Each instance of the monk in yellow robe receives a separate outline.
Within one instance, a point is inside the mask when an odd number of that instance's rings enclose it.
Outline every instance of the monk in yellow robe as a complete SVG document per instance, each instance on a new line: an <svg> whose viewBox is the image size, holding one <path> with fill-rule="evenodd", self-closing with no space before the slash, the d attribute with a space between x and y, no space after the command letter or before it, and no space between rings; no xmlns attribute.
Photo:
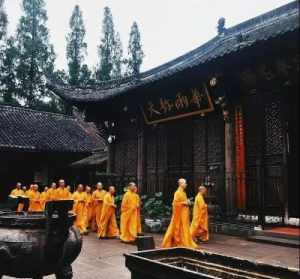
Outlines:
<svg viewBox="0 0 300 279"><path fill-rule="evenodd" d="M79 230L81 234L86 234L87 232L87 195L82 184L79 184L76 191L73 193L72 197L74 201L73 211L76 215L76 219L74 224Z"/></svg>
<svg viewBox="0 0 300 279"><path fill-rule="evenodd" d="M49 201L53 201L57 200L57 196L56 193L57 187L55 182L51 183L51 185L50 190L49 188L47 192L48 196L47 198L48 200Z"/></svg>
<svg viewBox="0 0 300 279"><path fill-rule="evenodd" d="M31 190L28 195L29 199L29 207L28 211L31 212L41 212L42 210L42 208L40 196L40 192L38 190L38 186L39 185L35 184L32 186L32 190Z"/></svg>
<svg viewBox="0 0 300 279"><path fill-rule="evenodd" d="M117 224L115 210L116 212L116 205L114 200L115 188L114 186L110 186L108 191L105 195L103 201L102 214L101 212L100 224L97 231L97 234L99 238L108 238L118 237L119 235L119 230Z"/></svg>
<svg viewBox="0 0 300 279"><path fill-rule="evenodd" d="M93 204L92 191L91 187L87 186L86 187L86 205L87 214L86 223L86 227L89 228L90 228L92 220L93 214Z"/></svg>
<svg viewBox="0 0 300 279"><path fill-rule="evenodd" d="M43 211L45 210L45 206L46 202L47 202L49 201L49 197L48 192L49 188L46 186L45 185L44 190L40 195L40 198L42 210Z"/></svg>
<svg viewBox="0 0 300 279"><path fill-rule="evenodd" d="M68 189L66 188L64 179L60 179L58 183L58 188L56 190L56 200L68 200L72 199L72 195Z"/></svg>
<svg viewBox="0 0 300 279"><path fill-rule="evenodd" d="M179 247L196 248L197 244L193 241L192 236L190 232L190 218L189 213L190 215L189 208L190 202L188 199L185 191L187 186L187 181L183 178L178 179L178 188L174 195L173 204L172 203L173 209L173 214L168 228L163 240L162 245L163 248L175 247Z"/></svg>
<svg viewBox="0 0 300 279"><path fill-rule="evenodd" d="M124 195L122 200L121 209L120 230L121 232L120 237L121 241L128 243L133 242L135 241L138 234L138 224L141 222L138 219L139 201L138 196L136 192L136 185L134 182L130 182L127 187L127 191Z"/></svg>
<svg viewBox="0 0 300 279"><path fill-rule="evenodd" d="M107 192L103 189L103 186L101 182L98 182L96 185L96 189L93 193L92 195L93 203L93 213L91 227L93 231L97 231L98 227L100 227L101 214L102 214L103 201L104 197Z"/></svg>
<svg viewBox="0 0 300 279"><path fill-rule="evenodd" d="M195 241L199 239L201 241L208 241L209 239L208 217L208 214L207 205L204 199L205 194L206 195L207 191L206 187L202 186L201 185L198 189L198 193L195 199L194 207L193 212L193 218L192 223L190 228L192 236Z"/></svg>
<svg viewBox="0 0 300 279"><path fill-rule="evenodd" d="M25 193L22 188L22 184L19 182L16 184L16 188L11 191L10 196L13 198L17 198L25 196ZM24 205L23 203L19 203L18 206L17 211L19 212L23 211Z"/></svg>

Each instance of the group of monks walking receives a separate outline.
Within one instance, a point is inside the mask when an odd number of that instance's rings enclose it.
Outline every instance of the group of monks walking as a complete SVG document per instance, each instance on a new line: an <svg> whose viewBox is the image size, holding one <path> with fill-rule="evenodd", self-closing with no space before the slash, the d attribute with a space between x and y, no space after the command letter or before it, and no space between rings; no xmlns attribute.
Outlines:
<svg viewBox="0 0 300 279"><path fill-rule="evenodd" d="M141 209L141 201L137 186L133 181L128 184L126 192L123 196L120 211L120 230L117 223L116 212L117 207L114 197L116 190L114 186L109 186L107 192L103 187L102 183L97 183L94 191L88 186L78 185L76 191L72 194L70 187L65 185L65 181L60 179L57 186L54 182L50 187L45 187L43 192L40 193L36 184L31 185L29 189L22 187L21 183L17 183L16 187L10 194L11 197L25 197L29 198L29 205L28 212L44 211L46 202L58 200L74 200L73 211L77 216L73 226L77 227L81 234L87 234L89 230L96 232L99 238L115 238L119 237L122 242L129 243L134 243L138 235L142 234ZM174 195L172 206L173 210L171 221L163 239L162 248L175 247L182 247L197 248L196 241L208 241L209 238L207 206L204 199L206 193L206 189L203 185L199 187L199 191L195 199L193 211L193 219L190 224L190 208L191 203L187 197L186 191L187 183L185 179L182 178L178 180L178 188ZM17 211L22 211L24 206L20 203Z"/></svg>

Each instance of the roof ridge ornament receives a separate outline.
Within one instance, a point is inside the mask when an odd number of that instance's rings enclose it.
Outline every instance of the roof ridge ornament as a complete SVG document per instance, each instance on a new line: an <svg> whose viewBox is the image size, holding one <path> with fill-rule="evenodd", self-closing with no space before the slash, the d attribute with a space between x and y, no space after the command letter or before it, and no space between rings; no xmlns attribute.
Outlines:
<svg viewBox="0 0 300 279"><path fill-rule="evenodd" d="M218 21L217 32L218 30L218 35L220 36L224 36L226 33L227 29L225 28L226 20L224 17L221 17Z"/></svg>

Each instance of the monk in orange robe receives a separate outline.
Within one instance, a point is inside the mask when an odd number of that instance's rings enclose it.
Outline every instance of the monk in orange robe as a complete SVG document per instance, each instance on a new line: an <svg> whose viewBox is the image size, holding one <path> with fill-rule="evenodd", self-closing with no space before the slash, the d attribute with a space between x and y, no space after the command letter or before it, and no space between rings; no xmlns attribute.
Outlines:
<svg viewBox="0 0 300 279"><path fill-rule="evenodd" d="M104 197L107 192L103 189L103 186L101 182L98 182L96 185L96 189L93 193L92 195L93 203L93 213L91 227L93 231L97 231L97 229L100 225L100 221L102 212L103 202Z"/></svg>
<svg viewBox="0 0 300 279"><path fill-rule="evenodd" d="M48 201L53 201L57 200L57 196L56 193L57 187L55 182L51 183L51 186L47 193L48 193Z"/></svg>
<svg viewBox="0 0 300 279"><path fill-rule="evenodd" d="M119 231L116 220L116 216L115 212L116 208L116 205L114 200L115 188L114 186L110 186L108 191L105 195L103 201L102 213L101 216L100 221L100 225L98 228L97 234L99 238L108 238L118 237L119 235Z"/></svg>
<svg viewBox="0 0 300 279"><path fill-rule="evenodd" d="M49 188L46 186L45 185L44 190L40 195L40 198L42 210L43 212L45 209L45 205L48 200L49 200L48 197L49 196L48 193Z"/></svg>
<svg viewBox="0 0 300 279"><path fill-rule="evenodd" d="M141 222L138 219L139 201L138 196L135 191L136 191L136 185L133 181L128 184L127 191L123 197L121 207L120 231L121 231L120 237L121 241L128 243L133 242L135 241L138 234L138 224Z"/></svg>
<svg viewBox="0 0 300 279"><path fill-rule="evenodd" d="M193 241L192 236L190 232L190 218L189 213L190 215L189 208L190 202L188 199L185 191L187 186L187 181L183 178L178 179L178 188L174 195L173 204L172 203L173 209L173 213L172 218L166 233L165 234L162 244L163 248L175 247L179 247L196 248L197 244Z"/></svg>
<svg viewBox="0 0 300 279"><path fill-rule="evenodd" d="M90 228L92 220L93 214L93 204L92 191L91 187L87 186L86 187L86 200L87 198L86 204L87 216L86 223L86 227L89 228Z"/></svg>
<svg viewBox="0 0 300 279"><path fill-rule="evenodd" d="M199 239L201 241L208 241L209 239L208 217L208 215L207 204L205 203L204 196L206 195L207 191L206 187L202 186L201 185L198 189L199 191L195 199L194 207L193 212L193 218L192 223L190 228L192 236L195 241Z"/></svg>
<svg viewBox="0 0 300 279"><path fill-rule="evenodd" d="M76 219L74 224L79 230L81 234L86 234L87 232L87 195L82 184L79 184L76 191L73 193L72 197L74 201L73 211L76 215Z"/></svg>
<svg viewBox="0 0 300 279"><path fill-rule="evenodd" d="M13 198L17 198L25 196L25 193L22 188L22 184L19 182L16 184L16 188L11 191L10 196ZM17 211L19 212L23 211L24 205L23 203L19 203L18 206Z"/></svg>
<svg viewBox="0 0 300 279"><path fill-rule="evenodd" d="M42 208L40 196L40 192L38 190L38 185L36 184L34 184L28 195L29 199L29 207L28 211L31 212L38 212L42 211Z"/></svg>
<svg viewBox="0 0 300 279"><path fill-rule="evenodd" d="M58 183L58 188L56 190L56 200L68 200L72 199L72 195L68 189L66 188L64 179L60 179Z"/></svg>

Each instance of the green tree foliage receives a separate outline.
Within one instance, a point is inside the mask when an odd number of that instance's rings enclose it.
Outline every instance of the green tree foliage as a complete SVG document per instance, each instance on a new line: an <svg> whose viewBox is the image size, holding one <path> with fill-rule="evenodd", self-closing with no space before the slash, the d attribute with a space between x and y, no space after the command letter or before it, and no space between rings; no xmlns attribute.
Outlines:
<svg viewBox="0 0 300 279"><path fill-rule="evenodd" d="M17 100L18 92L19 89L17 84L16 71L16 66L18 55L18 51L15 45L14 38L10 37L5 41L6 45L3 49L3 55L1 64L0 69L1 73L0 74L0 86L1 90L0 95L2 95L2 100L4 103L16 105L19 104Z"/></svg>
<svg viewBox="0 0 300 279"><path fill-rule="evenodd" d="M4 0L0 0L0 40L1 40L5 37L7 29L7 25L8 21L7 19L7 15L4 9Z"/></svg>
<svg viewBox="0 0 300 279"><path fill-rule="evenodd" d="M17 104L17 100L15 99L16 87L16 81L15 66L16 62L17 50L14 44L14 39L12 38L7 39L7 27L8 21L6 12L4 8L4 0L0 0L0 101L6 103Z"/></svg>
<svg viewBox="0 0 300 279"><path fill-rule="evenodd" d="M19 97L25 105L32 107L40 106L50 94L45 85L47 76L51 76L53 74L54 68L55 55L53 47L49 42L49 35L47 27L46 28L47 16L44 0L23 0L23 14L20 19L16 35L16 45L18 52L18 61L16 71L19 85L21 90L18 91Z"/></svg>
<svg viewBox="0 0 300 279"><path fill-rule="evenodd" d="M96 74L97 80L102 81L106 81L111 79L112 75L113 67L113 63L115 43L115 33L113 19L111 11L109 7L105 7L104 10L104 18L102 24L102 32L103 34L99 48L99 58L100 62L99 67Z"/></svg>
<svg viewBox="0 0 300 279"><path fill-rule="evenodd" d="M140 69L143 61L144 55L142 48L141 41L141 37L138 26L136 22L134 22L131 28L130 36L129 41L128 51L127 70L127 74L136 76L140 73Z"/></svg>
<svg viewBox="0 0 300 279"><path fill-rule="evenodd" d="M113 52L113 60L112 64L113 64L112 74L111 78L114 79L118 79L122 77L123 66L124 62L123 55L123 49L122 44L119 33L117 33L115 37L114 47Z"/></svg>
<svg viewBox="0 0 300 279"><path fill-rule="evenodd" d="M78 5L76 5L73 11L69 24L71 30L67 37L67 55L69 80L69 84L75 86L84 85L88 83L91 74L87 66L83 64L87 49L87 45L84 39L86 32L83 20L82 13Z"/></svg>

